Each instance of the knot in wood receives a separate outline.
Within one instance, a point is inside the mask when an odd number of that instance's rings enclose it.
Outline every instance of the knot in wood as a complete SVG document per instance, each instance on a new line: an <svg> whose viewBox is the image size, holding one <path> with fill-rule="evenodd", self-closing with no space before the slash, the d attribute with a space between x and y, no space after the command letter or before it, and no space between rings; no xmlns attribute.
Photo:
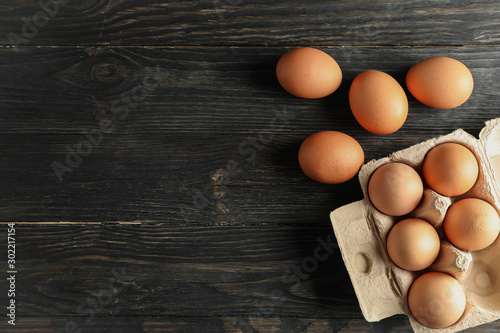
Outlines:
<svg viewBox="0 0 500 333"><path fill-rule="evenodd" d="M94 65L91 70L91 78L94 82L107 85L112 86L120 84L129 77L129 71L125 63L118 59L114 58L105 58L100 62Z"/></svg>

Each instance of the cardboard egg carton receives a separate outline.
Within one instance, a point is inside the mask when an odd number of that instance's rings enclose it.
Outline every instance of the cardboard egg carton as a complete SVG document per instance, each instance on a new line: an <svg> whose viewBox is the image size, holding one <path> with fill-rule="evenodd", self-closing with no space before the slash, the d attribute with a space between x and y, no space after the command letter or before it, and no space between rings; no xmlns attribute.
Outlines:
<svg viewBox="0 0 500 333"><path fill-rule="evenodd" d="M500 117L487 122L478 139L460 129L446 135L420 143L381 159L371 161L363 165L359 173L359 179L365 198L334 210L330 216L336 237L363 314L366 320L371 322L380 320L396 314L406 314L415 332L456 332L500 319L500 237L489 247L481 251L469 252L457 248L447 241L442 228L442 224L448 207L455 202L466 197L480 198L490 203L500 212L500 136ZM369 177L379 166L391 162L402 162L411 166L421 175L421 166L426 153L435 146L446 142L456 142L468 147L475 155L479 163L479 176L473 188L459 197L446 197L438 194L424 185L424 196L418 207L410 213L402 217L392 217L379 212L370 202L367 191ZM407 303L407 294L412 283L418 276L429 271L441 271L454 276L462 285L466 294L467 303L465 313L457 323L444 329L432 329L421 324L412 316ZM435 262L427 269L417 272L412 272L401 269L392 262L386 251L386 238L392 226L399 221L409 217L415 217L423 219L435 226L441 239L441 251Z"/></svg>

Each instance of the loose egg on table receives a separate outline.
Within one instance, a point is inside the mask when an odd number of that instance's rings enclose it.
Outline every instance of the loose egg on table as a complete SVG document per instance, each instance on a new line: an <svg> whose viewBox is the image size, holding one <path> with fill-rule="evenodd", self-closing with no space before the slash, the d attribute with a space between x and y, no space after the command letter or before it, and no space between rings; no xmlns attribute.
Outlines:
<svg viewBox="0 0 500 333"><path fill-rule="evenodd" d="M406 84L409 91L414 97L425 105L439 109L449 109L454 108L464 103L470 96L473 90L473 78L471 73L467 67L462 63L455 59L447 57L433 57L419 62L411 67L406 76Z"/></svg>
<svg viewBox="0 0 500 333"><path fill-rule="evenodd" d="M402 87L393 77L386 73L374 70L370 70L361 73L354 79L350 87L349 94L349 102L353 115L361 126L370 132L377 134L390 134L400 129L405 122L408 114L408 99Z"/></svg>
<svg viewBox="0 0 500 333"><path fill-rule="evenodd" d="M331 94L340 86L342 79L342 72L337 62L329 55L321 50L309 47L299 47L291 50L282 55L279 60L276 67L276 72L277 78L282 87L291 94L301 98L312 99L322 98Z"/></svg>
<svg viewBox="0 0 500 333"><path fill-rule="evenodd" d="M336 184L344 182L351 179L357 174L364 162L364 153L362 148L358 142L350 136L344 133L336 131L321 131L313 134L304 140L299 149L298 158L300 166L305 174L315 181L328 184Z"/></svg>

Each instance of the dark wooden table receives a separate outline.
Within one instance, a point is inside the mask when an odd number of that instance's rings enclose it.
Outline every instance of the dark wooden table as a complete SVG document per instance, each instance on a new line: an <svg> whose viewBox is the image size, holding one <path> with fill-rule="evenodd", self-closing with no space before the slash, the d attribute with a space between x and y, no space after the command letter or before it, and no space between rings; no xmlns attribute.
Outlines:
<svg viewBox="0 0 500 333"><path fill-rule="evenodd" d="M320 130L340 130L353 136L363 147L367 161L461 128L476 136L486 120L500 116L500 3L496 0L464 1L421 0L411 1L304 0L289 1L204 0L188 1L127 0L3 0L0 4L0 132L1 228L0 232L2 332L411 332L407 318L399 315L374 324L364 321L328 219L331 210L363 197L357 179L338 185L323 185L308 179L298 167L297 154L301 142L309 135ZM347 94L351 80L363 70L374 69L388 72L404 85L405 72L417 61L436 55L458 58L470 68L476 82L473 94L465 104L453 110L437 110L424 106L409 95L410 111L406 124L397 132L383 137L369 133L357 124L349 109ZM303 100L287 94L278 84L273 70L280 55L297 46L314 46L334 56L345 74L340 89L330 96L319 100ZM8 241L16 241L15 268L8 268ZM498 332L500 322L469 330L473 332ZM15 300L15 326L10 325L7 308ZM8 296L10 275L15 276L15 296ZM16 235L8 239L8 229L13 226Z"/></svg>

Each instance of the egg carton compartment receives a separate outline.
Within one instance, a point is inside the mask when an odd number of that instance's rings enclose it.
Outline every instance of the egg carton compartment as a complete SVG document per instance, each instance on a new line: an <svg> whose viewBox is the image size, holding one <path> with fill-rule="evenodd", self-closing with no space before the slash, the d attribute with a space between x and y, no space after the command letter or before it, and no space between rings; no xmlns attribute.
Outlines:
<svg viewBox="0 0 500 333"><path fill-rule="evenodd" d="M363 165L359 173L359 179L364 195L364 199L339 208L333 211L330 216L336 237L365 319L369 321L376 321L398 314L407 315L415 332L455 332L500 319L500 267L498 263L500 256L500 236L491 246L479 251L467 251L457 248L446 239L442 226L447 210L453 203L465 198L479 198L489 203L500 213L500 195L498 179L500 179L500 118L487 122L478 139L460 129L446 135L420 143L377 160L373 160ZM479 173L475 185L463 195L452 197L440 195L424 184L424 194L418 207L405 216L394 217L383 214L371 204L368 194L368 184L370 177L375 170L386 163L399 162L409 165L422 177L422 163L428 151L440 143L452 142L462 144L475 154L479 167ZM419 276L430 271L445 272L456 278L465 290L467 305L462 318L454 324L442 329L433 329L419 323L412 315L408 307L407 298L408 291L414 280ZM415 272L402 269L395 265L387 254L386 247L387 235L394 224L408 217L421 218L432 224L436 229L441 240L439 255L432 265L424 270Z"/></svg>

